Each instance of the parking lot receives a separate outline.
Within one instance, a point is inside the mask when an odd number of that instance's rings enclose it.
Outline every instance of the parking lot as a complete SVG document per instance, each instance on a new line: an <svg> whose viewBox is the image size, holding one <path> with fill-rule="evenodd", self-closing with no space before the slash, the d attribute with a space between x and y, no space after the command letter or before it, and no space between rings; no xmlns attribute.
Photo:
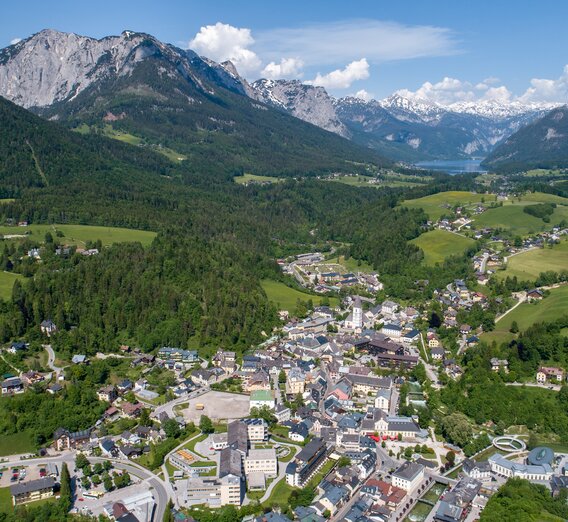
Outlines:
<svg viewBox="0 0 568 522"><path fill-rule="evenodd" d="M2 472L2 476L0 479L0 488L8 487L14 484L26 482L40 478L40 469L46 466L36 464L27 466L25 465L20 465L8 468L4 467L0 464L0 469ZM17 473L18 479L13 481L11 480L13 476L12 469L17 467L20 471Z"/></svg>
<svg viewBox="0 0 568 522"><path fill-rule="evenodd" d="M203 414L214 420L228 420L237 419L245 417L249 414L249 396L215 391L210 391L194 399L189 400L189 406L179 411L188 422L198 423ZM195 406L202 403L204 409L198 410Z"/></svg>

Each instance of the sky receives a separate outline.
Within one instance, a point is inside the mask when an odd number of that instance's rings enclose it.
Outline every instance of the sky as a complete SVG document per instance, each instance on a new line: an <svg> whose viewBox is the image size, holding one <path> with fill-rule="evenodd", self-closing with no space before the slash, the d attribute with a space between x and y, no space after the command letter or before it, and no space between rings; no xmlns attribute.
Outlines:
<svg viewBox="0 0 568 522"><path fill-rule="evenodd" d="M264 1L124 0L81 2L65 0L54 2L30 0L8 3L2 7L0 22L0 48L47 28L99 38L129 30L145 32L182 48L188 48L217 61L232 60L245 78L297 79L309 84L322 86L335 96L356 95L363 98L383 98L396 91L408 97L447 105L454 102L488 100L530 102L568 102L568 2L561 0L452 0L360 1L312 0L277 2Z"/></svg>

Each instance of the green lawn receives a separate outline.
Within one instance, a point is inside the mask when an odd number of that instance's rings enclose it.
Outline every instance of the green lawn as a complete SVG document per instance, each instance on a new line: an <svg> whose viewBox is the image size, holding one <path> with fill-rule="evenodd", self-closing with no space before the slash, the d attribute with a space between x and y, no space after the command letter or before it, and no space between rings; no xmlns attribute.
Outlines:
<svg viewBox="0 0 568 522"><path fill-rule="evenodd" d="M25 432L20 432L20 433L9 435L0 435L0 456L3 456L35 452L35 447L31 435Z"/></svg>
<svg viewBox="0 0 568 522"><path fill-rule="evenodd" d="M481 338L484 341L490 343L494 340L498 343L507 342L513 339L514 335L509 332L512 322L516 321L521 331L525 330L534 323L539 322L552 321L568 313L568 286L562 286L562 287L551 290L549 296L536 303L524 303L508 314L503 319L497 323L494 331L483 334Z"/></svg>
<svg viewBox="0 0 568 522"><path fill-rule="evenodd" d="M444 259L449 256L463 253L468 248L474 245L475 241L469 238L464 237L454 233L443 230L433 230L422 234L411 242L418 246L424 251L426 264L432 265L443 262Z"/></svg>
<svg viewBox="0 0 568 522"><path fill-rule="evenodd" d="M13 285L17 279L22 279L22 275L18 274L6 272L0 272L0 298L7 300L11 298Z"/></svg>
<svg viewBox="0 0 568 522"><path fill-rule="evenodd" d="M146 246L150 244L156 235L155 232L113 227L78 225L57 224L53 225L43 224L36 224L25 227L20 227L0 226L0 234L5 235L17 235L29 233L30 239L43 242L46 233L49 232L55 237L56 231L61 231L65 237L58 238L61 242L69 244L83 245L88 241L102 240L103 245L108 245L119 242L139 242Z"/></svg>
<svg viewBox="0 0 568 522"><path fill-rule="evenodd" d="M495 194L480 194L463 191L449 191L423 197L417 199L404 201L401 205L411 208L422 208L431 220L437 220L443 215L448 213L447 205L451 206L462 205L470 205L476 203L480 203L482 198L488 203L496 200Z"/></svg>
<svg viewBox="0 0 568 522"><path fill-rule="evenodd" d="M326 261L326 263L333 263L344 266L347 271L356 273L357 272L361 272L370 273L374 271L371 265L364 261L353 258L346 259L345 256L337 256Z"/></svg>
<svg viewBox="0 0 568 522"><path fill-rule="evenodd" d="M11 513L13 509L12 502L12 498L10 492L10 487L0 488L0 513Z"/></svg>
<svg viewBox="0 0 568 522"><path fill-rule="evenodd" d="M247 173L242 176L236 176L234 179L235 183L243 185L251 182L262 183L278 183L284 181L284 178L280 178L267 176L256 175Z"/></svg>
<svg viewBox="0 0 568 522"><path fill-rule="evenodd" d="M289 287L283 283L271 280L262 280L261 285L266 293L269 300L276 304L279 309L283 310L287 310L292 313L296 308L297 299L304 301L311 299L316 306L320 304L323 297L318 296L305 293ZM338 299L334 297L329 297L330 304L335 307L338 303Z"/></svg>
<svg viewBox="0 0 568 522"><path fill-rule="evenodd" d="M269 497L263 504L264 506L269 507L276 505L282 506L284 509L288 504L288 499L290 495L294 488L286 483L285 477L283 477L276 485L273 489Z"/></svg>
<svg viewBox="0 0 568 522"><path fill-rule="evenodd" d="M206 457L198 453L195 449L196 444L204 440L209 436L203 432L202 434L189 441L188 443L183 446L183 448L188 449L200 457L201 457L206 460Z"/></svg>

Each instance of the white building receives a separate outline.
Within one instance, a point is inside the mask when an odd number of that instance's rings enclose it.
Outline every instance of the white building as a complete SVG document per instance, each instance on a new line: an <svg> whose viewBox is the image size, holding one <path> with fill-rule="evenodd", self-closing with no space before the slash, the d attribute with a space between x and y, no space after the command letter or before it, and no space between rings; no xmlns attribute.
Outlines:
<svg viewBox="0 0 568 522"><path fill-rule="evenodd" d="M249 442L262 442L268 440L268 426L267 422L263 419L259 418L253 418L251 419L241 419L241 421L247 425L248 437Z"/></svg>
<svg viewBox="0 0 568 522"><path fill-rule="evenodd" d="M358 295L354 301L352 311L346 319L344 325L346 329L353 330L361 330L363 326L363 315L361 299Z"/></svg>
<svg viewBox="0 0 568 522"><path fill-rule="evenodd" d="M549 464L537 465L528 465L514 462L499 454L493 454L488 460L491 467L491 471L505 477L516 477L532 481L549 481L552 475L552 469Z"/></svg>
<svg viewBox="0 0 568 522"><path fill-rule="evenodd" d="M274 447L269 449L250 449L247 456L245 459L245 474L248 475L254 472L263 472L268 477L275 477L278 472L278 465L276 453Z"/></svg>
<svg viewBox="0 0 568 522"><path fill-rule="evenodd" d="M424 466L416 463L407 461L396 470L392 475L392 482L393 486L398 487L406 491L410 491L416 488L420 482L424 479Z"/></svg>
<svg viewBox="0 0 568 522"><path fill-rule="evenodd" d="M374 404L375 408L377 408L386 412L389 412L390 405L391 401L392 389L379 389L375 398Z"/></svg>

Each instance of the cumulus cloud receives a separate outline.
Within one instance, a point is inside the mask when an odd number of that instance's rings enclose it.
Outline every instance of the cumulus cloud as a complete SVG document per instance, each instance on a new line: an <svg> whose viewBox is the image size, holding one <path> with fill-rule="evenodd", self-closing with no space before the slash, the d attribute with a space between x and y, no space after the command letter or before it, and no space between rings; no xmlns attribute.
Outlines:
<svg viewBox="0 0 568 522"><path fill-rule="evenodd" d="M495 101L505 102L511 100L512 94L505 85L495 86L489 86L496 83L495 79L486 79L482 82L476 84L449 77L445 77L437 83L426 82L419 88L415 91L404 89L397 91L397 93L409 99L420 100L436 103L442 105L448 105L458 102Z"/></svg>
<svg viewBox="0 0 568 522"><path fill-rule="evenodd" d="M248 48L255 43L249 28L239 28L219 22L214 25L201 26L200 30L189 43L189 47L198 53L216 61L221 62L227 60L231 60L240 72L246 74L250 72L258 70L261 66L261 62L256 53Z"/></svg>
<svg viewBox="0 0 568 522"><path fill-rule="evenodd" d="M353 94L352 96L367 102L372 100L374 96L370 93L365 90L366 89L362 89Z"/></svg>
<svg viewBox="0 0 568 522"><path fill-rule="evenodd" d="M337 69L324 75L318 73L313 81L306 82L306 83L331 89L342 89L350 87L354 81L367 79L369 76L369 65L365 57L359 60L351 62L343 69Z"/></svg>
<svg viewBox="0 0 568 522"><path fill-rule="evenodd" d="M377 62L435 56L446 56L460 52L458 43L453 32L447 28L431 26L415 26L370 19L356 19L344 21L327 23L291 28L284 28L261 31L256 34L256 51L269 59L277 61L283 56L301 56L307 65L332 65L353 60L360 56L366 56L371 62Z"/></svg>
<svg viewBox="0 0 568 522"><path fill-rule="evenodd" d="M526 103L535 102L568 103L568 65L565 65L561 75L557 80L547 79L541 79L533 78L530 82L530 87L526 90L524 94L519 97L519 100Z"/></svg>
<svg viewBox="0 0 568 522"><path fill-rule="evenodd" d="M14 45L18 43L23 40L21 38L17 38L17 37L10 40L10 45Z"/></svg>
<svg viewBox="0 0 568 522"><path fill-rule="evenodd" d="M282 58L279 64L273 61L266 65L261 73L263 77L271 79L294 78L298 78L302 76L303 61L297 58Z"/></svg>

